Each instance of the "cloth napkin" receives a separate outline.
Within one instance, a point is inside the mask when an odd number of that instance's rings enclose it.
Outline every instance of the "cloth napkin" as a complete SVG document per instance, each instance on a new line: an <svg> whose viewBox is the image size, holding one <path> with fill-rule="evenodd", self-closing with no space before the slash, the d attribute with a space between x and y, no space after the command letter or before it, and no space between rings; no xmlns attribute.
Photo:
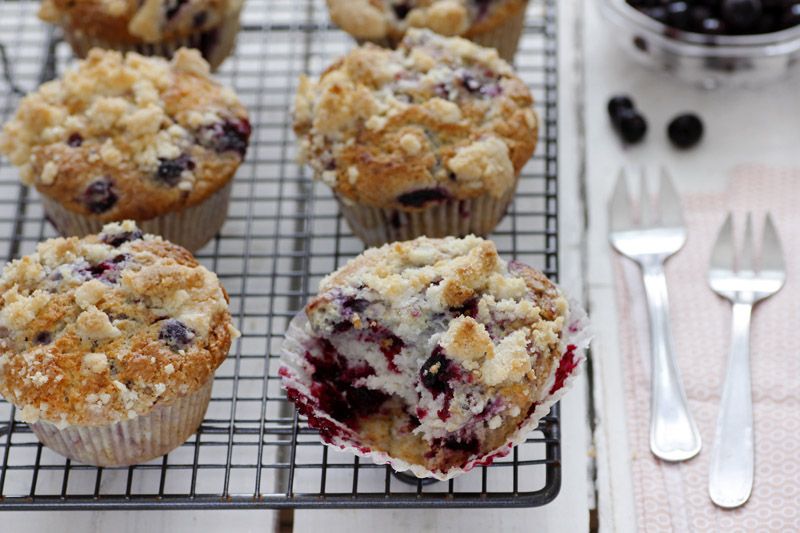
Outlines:
<svg viewBox="0 0 800 533"><path fill-rule="evenodd" d="M670 317L678 363L691 410L704 441L701 453L690 461L672 464L656 459L649 450L649 418L650 378L649 333L644 292L637 265L619 255L615 261L621 349L624 365L628 441L631 452L637 524L640 531L704 532L709 531L800 531L800 322L800 169L788 170L753 165L736 168L727 193L683 196L683 204L689 239L683 249L668 261L666 267L670 304ZM755 479L751 498L744 506L734 510L720 510L710 500L707 487L711 453L729 347L731 304L715 295L707 285L706 275L712 247L728 210L734 211L736 233L741 243L746 212L753 212L758 246L764 213L769 210L774 217L784 249L788 280L780 292L755 307L751 335L751 361L755 435Z"/></svg>

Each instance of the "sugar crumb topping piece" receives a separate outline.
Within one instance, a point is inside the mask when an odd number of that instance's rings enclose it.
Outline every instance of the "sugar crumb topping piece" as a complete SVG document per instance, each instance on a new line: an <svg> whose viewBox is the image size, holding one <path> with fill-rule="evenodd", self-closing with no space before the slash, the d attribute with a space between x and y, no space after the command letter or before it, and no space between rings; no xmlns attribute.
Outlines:
<svg viewBox="0 0 800 533"><path fill-rule="evenodd" d="M487 193L499 198L511 190L522 167L532 154L536 143L537 126L530 91L493 49L482 48L465 39L443 37L427 30L411 29L397 50L388 50L368 44L353 50L324 72L318 81L301 78L294 104L294 128L301 142L300 159L311 164L317 178L331 185L341 198L369 205L402 209L420 208L402 200L404 195L434 188L452 198L471 198ZM352 178L351 168L358 170L357 178Z"/></svg>
<svg viewBox="0 0 800 533"><path fill-rule="evenodd" d="M44 419L57 424L103 424L147 413L156 402L167 402L203 385L226 356L232 339L238 334L231 324L227 297L216 276L197 263L188 251L156 237L143 234L131 220L106 225L100 234L83 238L56 238L39 244L35 253L7 264L0 279L0 394L20 408L29 422Z"/></svg>

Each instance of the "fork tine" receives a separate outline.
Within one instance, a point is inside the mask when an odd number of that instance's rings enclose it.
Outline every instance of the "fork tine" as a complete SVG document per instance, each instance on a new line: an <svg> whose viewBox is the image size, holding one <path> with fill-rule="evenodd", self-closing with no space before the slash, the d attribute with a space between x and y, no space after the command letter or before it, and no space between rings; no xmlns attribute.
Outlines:
<svg viewBox="0 0 800 533"><path fill-rule="evenodd" d="M631 205L627 183L627 179L625 169L621 168L612 196L609 202L609 227L610 231L624 231L629 229L634 225L631 214Z"/></svg>
<svg viewBox="0 0 800 533"><path fill-rule="evenodd" d="M762 242L760 268L761 271L784 271L785 268L781 243L771 214L767 213L764 224Z"/></svg>
<svg viewBox="0 0 800 533"><path fill-rule="evenodd" d="M653 205L647 182L646 172L643 166L640 172L640 197L638 209L639 209L639 223L641 227L648 228L653 226L656 218L653 212Z"/></svg>
<svg viewBox="0 0 800 533"><path fill-rule="evenodd" d="M712 269L720 269L733 270L735 255L733 233L733 220L732 213L729 212L724 222L719 231L714 246L711 257L710 265Z"/></svg>
<svg viewBox="0 0 800 533"><path fill-rule="evenodd" d="M658 205L661 223L665 226L683 226L683 218L680 198L676 189L673 181L666 167L662 166L660 169L660 178L658 200Z"/></svg>
<svg viewBox="0 0 800 533"><path fill-rule="evenodd" d="M755 269L755 248L754 241L753 220L752 213L748 212L746 219L744 240L738 260L738 270L742 272L747 271L752 273Z"/></svg>

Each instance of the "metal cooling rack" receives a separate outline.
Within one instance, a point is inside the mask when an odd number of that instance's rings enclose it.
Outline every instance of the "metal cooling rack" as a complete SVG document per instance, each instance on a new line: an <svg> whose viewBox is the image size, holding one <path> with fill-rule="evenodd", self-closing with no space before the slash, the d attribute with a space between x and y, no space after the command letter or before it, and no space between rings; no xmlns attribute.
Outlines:
<svg viewBox="0 0 800 533"><path fill-rule="evenodd" d="M362 250L361 242L350 234L327 187L311 182L307 171L296 164L290 109L299 74L316 75L354 44L348 36L330 25L323 0L247 0L236 55L225 62L217 76L235 88L249 109L254 130L246 162L235 179L229 218L219 236L198 254L200 261L219 274L231 297L231 308L242 336L216 374L211 404L199 432L168 456L129 468L97 468L71 462L40 445L26 424L15 421L13 406L0 402L0 509L91 509L345 507L474 507L537 506L553 500L560 489L560 445L558 405L510 456L448 482L430 484L396 478L388 467L374 465L324 446L284 397L277 374L279 348L287 322L316 288L322 277ZM536 155L525 167L514 205L493 237L502 255L519 259L557 277L557 69L556 0L532 0L515 66L534 93L542 124ZM65 70L73 59L56 32L36 19L37 1L0 0L0 35L4 80L0 80L0 117L5 121L15 111L21 95ZM20 185L16 168L0 161L0 247L7 261L32 251L38 241L56 235L44 219L38 194Z"/></svg>

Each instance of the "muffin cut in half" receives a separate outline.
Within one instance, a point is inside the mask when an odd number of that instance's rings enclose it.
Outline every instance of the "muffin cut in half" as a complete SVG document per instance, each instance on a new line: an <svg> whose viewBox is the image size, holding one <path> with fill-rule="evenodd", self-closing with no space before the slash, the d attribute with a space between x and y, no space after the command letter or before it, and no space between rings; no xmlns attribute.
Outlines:
<svg viewBox="0 0 800 533"><path fill-rule="evenodd" d="M180 49L171 61L97 49L60 79L46 83L23 99L13 119L4 126L0 139L0 151L19 167L23 182L34 186L42 196L46 215L63 236L81 236L99 232L105 222L133 219L147 232L157 234L195 252L213 237L225 222L233 178L246 154L251 128L246 111L233 91L220 85L209 76L208 65L195 50Z"/></svg>
<svg viewBox="0 0 800 533"><path fill-rule="evenodd" d="M39 244L35 253L7 264L0 278L0 394L16 407L21 420L26 422L44 445L73 460L99 466L133 465L165 454L185 441L201 423L210 399L214 371L224 360L236 335L228 309L228 297L215 275L201 266L187 250L152 235L144 235L132 221L106 225L101 233L83 238L56 238Z"/></svg>
<svg viewBox="0 0 800 533"><path fill-rule="evenodd" d="M171 58L178 49L184 47L197 49L209 63L212 69L216 69L234 50L243 0L42 0L38 16L43 20L61 27L75 54L81 58L86 57L92 48L110 49L124 52L133 51L146 55L155 55Z"/></svg>
<svg viewBox="0 0 800 533"><path fill-rule="evenodd" d="M327 0L332 20L339 26L359 41L368 41L384 46L395 47L410 28L426 28L445 36L463 36L483 46L495 48L501 56L509 62L513 60L524 24L527 0Z"/></svg>
<svg viewBox="0 0 800 533"><path fill-rule="evenodd" d="M291 324L283 349L285 362L280 371L287 393L325 442L392 465L397 470L411 469L416 475L446 479L504 455L525 438L577 372L587 340L584 313L570 305L558 287L537 270L515 261L507 263L499 258L493 243L470 235L462 239L419 239L368 250L323 280L319 292Z"/></svg>
<svg viewBox="0 0 800 533"><path fill-rule="evenodd" d="M435 237L489 234L501 220L514 195L521 169L532 155L537 141L538 122L529 90L494 50L480 47L464 39L443 37L426 30L411 30L395 52L368 44L354 50L326 70L317 82L302 77L295 102L295 130L300 140L300 158L313 168L315 177L330 185L351 228L368 246L423 236Z"/></svg>

